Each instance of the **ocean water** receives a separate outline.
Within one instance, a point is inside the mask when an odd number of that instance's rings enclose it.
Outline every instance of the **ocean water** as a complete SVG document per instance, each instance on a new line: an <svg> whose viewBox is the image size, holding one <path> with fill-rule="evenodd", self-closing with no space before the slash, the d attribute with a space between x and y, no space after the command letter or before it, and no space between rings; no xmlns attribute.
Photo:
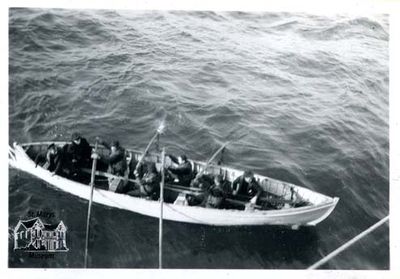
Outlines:
<svg viewBox="0 0 400 279"><path fill-rule="evenodd" d="M9 9L9 143L48 140L69 140L72 131L80 131L91 142L97 135L109 140L118 139L124 147L144 149L161 120L165 119L167 129L160 142L171 153L185 153L193 159L206 160L225 140L233 140L224 154L224 163L237 168L249 168L260 174L304 186L327 195L340 197L340 201L333 213L318 226L294 231L281 227L213 227L164 221L164 265L168 268L219 268L304 269L388 214L389 210L389 73L388 58L389 24L387 15L345 15L327 16L296 13L268 13L164 11L65 10L56 9ZM9 267L83 267L87 202L64 192L58 191L48 184L22 172L9 169ZM155 268L158 264L158 219L94 204L93 211L89 266L96 267ZM37 210L48 210L57 215L48 222L62 220L68 227L67 240L70 252L57 254L51 259L29 258L26 253L13 250L12 230L20 219ZM387 223L322 267L331 269L389 269L389 227Z"/></svg>

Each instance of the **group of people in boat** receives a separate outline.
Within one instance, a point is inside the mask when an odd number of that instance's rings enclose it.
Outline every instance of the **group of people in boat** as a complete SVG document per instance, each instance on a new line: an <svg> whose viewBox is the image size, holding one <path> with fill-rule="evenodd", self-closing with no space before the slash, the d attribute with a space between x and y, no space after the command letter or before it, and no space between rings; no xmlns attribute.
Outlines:
<svg viewBox="0 0 400 279"><path fill-rule="evenodd" d="M101 139L100 144L110 151L108 155L94 152L87 140L78 133L74 133L70 142L61 147L50 143L45 153L38 154L35 160L37 166L39 163L54 174L80 181L86 172L86 176L91 167L93 158L97 160L99 168L108 170L105 174L108 179L109 190L128 195L153 199L158 199L161 177L154 162L144 164L127 157L127 153L118 141L113 141L109 144ZM169 154L165 155L170 159L170 163L166 170L166 176L165 181L167 185L175 185L179 187L174 189L187 189L185 196L188 205L212 208L242 208L246 205L260 205L258 199L263 192L262 188L256 180L252 171L248 170L231 182L222 175L212 175L201 172L195 173L190 162L184 154L178 157ZM197 195L195 190L199 190Z"/></svg>
<svg viewBox="0 0 400 279"><path fill-rule="evenodd" d="M238 177L232 182L228 181L222 174L213 175L209 174L205 174L197 175L195 179L191 182L191 186L200 188L206 192L204 199L200 199L200 205L210 208L242 208L245 204L252 205L259 204L258 199L263 192L262 188L255 179L252 171L246 170L243 174ZM189 204L198 204L198 201L195 196L189 196Z"/></svg>
<svg viewBox="0 0 400 279"><path fill-rule="evenodd" d="M125 150L116 139L110 143L99 139L99 143L109 150L109 154L101 154L94 152L87 140L78 133L72 133L71 142L67 143L62 147L58 146L53 143L48 146L46 151L37 155L35 159L36 166L40 164L54 175L60 175L76 181L82 181L83 177L87 176L87 170L91 168L93 159L98 160L98 168L107 170L108 177L109 189L117 193L122 193L134 196L147 196L152 197L157 194L160 180L159 174L157 173L155 163L150 163L145 166L135 166L133 161L129 165Z"/></svg>
<svg viewBox="0 0 400 279"><path fill-rule="evenodd" d="M260 196L263 192L262 188L256 180L252 171L246 170L242 175L238 177L232 182L228 181L222 174L215 175L207 174L201 172L196 174L192 169L192 165L184 154L177 158L170 154L166 154L168 156L174 164L173 164L167 168L168 173L167 180L169 182L184 186L189 186L189 189L198 189L203 190L204 195L188 195L188 205L200 205L211 208L239 207L248 202L251 204L256 205Z"/></svg>
<svg viewBox="0 0 400 279"><path fill-rule="evenodd" d="M79 133L73 133L71 138L71 142L66 144L62 147L58 146L53 143L48 146L45 153L39 153L35 159L36 167L39 163L44 162L43 167L47 169L52 172L52 175L56 175L67 176L71 178L79 176L81 169L86 167L90 167L91 163L91 159L92 149L91 147L85 138L81 137Z"/></svg>

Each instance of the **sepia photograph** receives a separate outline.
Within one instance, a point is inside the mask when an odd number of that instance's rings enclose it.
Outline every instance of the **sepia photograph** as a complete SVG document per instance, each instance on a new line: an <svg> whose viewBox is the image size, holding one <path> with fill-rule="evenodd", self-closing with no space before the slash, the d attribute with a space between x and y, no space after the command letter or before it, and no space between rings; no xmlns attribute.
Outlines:
<svg viewBox="0 0 400 279"><path fill-rule="evenodd" d="M88 9L9 7L8 12L8 176L8 268L82 268L185 269L390 270L389 204L389 15L384 13L366 14L251 11Z"/></svg>

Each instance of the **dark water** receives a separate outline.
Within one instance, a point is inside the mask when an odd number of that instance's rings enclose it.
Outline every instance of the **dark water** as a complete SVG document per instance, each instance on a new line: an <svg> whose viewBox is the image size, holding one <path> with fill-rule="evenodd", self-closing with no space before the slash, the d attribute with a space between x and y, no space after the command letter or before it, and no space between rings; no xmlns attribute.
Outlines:
<svg viewBox="0 0 400 279"><path fill-rule="evenodd" d="M251 168L261 174L298 184L328 195L340 197L340 202L330 217L316 227L293 231L279 227L254 227L224 228L166 222L164 226L164 264L171 268L305 268L388 214L389 208L388 63L388 17L384 15L359 17L338 15L329 17L286 13L141 12L115 11L11 9L9 15L9 109L10 141L28 142L49 139L68 140L72 131L81 131L90 141L100 134L106 139L118 138L124 146L144 149L162 118L166 118L167 130L161 140L170 152L185 152L194 159L206 160L222 142L246 134L243 138L232 143L225 155L225 163L238 168ZM44 182L18 171L10 170L9 263L10 267L81 267L83 263L84 236L87 203L69 194L55 190ZM158 267L158 220L137 214L96 205L93 209L93 232L90 250L90 267ZM56 212L55 221L62 220L68 227L68 253L57 254L54 259L44 260L30 258L24 253L14 252L11 230L30 211L45 209ZM385 224L323 267L334 269L389 269L389 226Z"/></svg>

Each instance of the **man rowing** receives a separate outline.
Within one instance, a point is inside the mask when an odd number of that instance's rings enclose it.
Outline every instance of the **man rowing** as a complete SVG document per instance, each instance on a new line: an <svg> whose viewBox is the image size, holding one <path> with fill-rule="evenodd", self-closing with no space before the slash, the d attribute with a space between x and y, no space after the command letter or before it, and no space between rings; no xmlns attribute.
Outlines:
<svg viewBox="0 0 400 279"><path fill-rule="evenodd" d="M67 164L71 172L71 176L79 176L81 168L91 168L91 155L92 149L87 140L80 135L81 134L74 132L71 138L71 143L70 143L63 147L66 157Z"/></svg>
<svg viewBox="0 0 400 279"><path fill-rule="evenodd" d="M45 154L41 153L38 154L35 159L35 166L36 168L39 163L44 161L44 163L42 167L52 172L52 175L59 175L63 173L63 168L65 164L65 153L63 149L57 146L53 143L51 143L48 147L46 152Z"/></svg>
<svg viewBox="0 0 400 279"><path fill-rule="evenodd" d="M247 170L243 173L243 174L235 179L232 184L232 194L233 196L237 196L239 198L243 198L247 199L250 198L250 203L252 204L256 204L258 198L262 192L262 188L256 180L255 180L253 171Z"/></svg>
<svg viewBox="0 0 400 279"><path fill-rule="evenodd" d="M110 145L106 141L101 141L101 144L105 147L110 150L109 156L101 156L103 157L98 156L98 158L102 162L108 165L108 169L107 172L113 175L128 178L127 167L127 162L125 148L121 147L119 141L113 140ZM115 192L120 192L124 190L120 189L127 184L127 180L115 178L109 178L109 189Z"/></svg>
<svg viewBox="0 0 400 279"><path fill-rule="evenodd" d="M207 208L221 208L222 203L223 205L224 200L230 192L230 186L228 181L224 180L222 175L219 174L214 177L214 182L211 186L206 189L206 193L207 193L204 200L204 206Z"/></svg>
<svg viewBox="0 0 400 279"><path fill-rule="evenodd" d="M177 158L175 156L168 154L167 156L171 159L174 164L173 165L168 167L167 169L177 181L175 181L181 185L188 186L189 186L192 179L192 166L190 162L188 160L185 154L182 155Z"/></svg>
<svg viewBox="0 0 400 279"><path fill-rule="evenodd" d="M190 185L190 187L202 189L206 189L208 188L212 185L214 181L212 175L208 174L200 173L199 172L191 182Z"/></svg>
<svg viewBox="0 0 400 279"><path fill-rule="evenodd" d="M190 194L186 195L186 198L188 202L188 205L193 206L200 205L204 202L206 194L206 191L214 182L213 176L209 174L199 173L195 175L195 177L190 183L190 188L201 189L199 190L204 190L204 193L200 194L198 193L191 195Z"/></svg>
<svg viewBox="0 0 400 279"><path fill-rule="evenodd" d="M100 158L101 161L107 164L108 164L108 172L114 175L120 176L124 176L127 168L127 163L125 150L120 144L118 140L113 140L110 145L106 141L101 141L101 144L109 150L110 152L108 156L104 156Z"/></svg>
<svg viewBox="0 0 400 279"><path fill-rule="evenodd" d="M147 165L147 169L142 178L138 182L133 185L131 185L129 190L127 192L128 195L139 197L148 197L154 199L156 199L158 195L161 178L157 171L156 166L154 162L152 162Z"/></svg>

